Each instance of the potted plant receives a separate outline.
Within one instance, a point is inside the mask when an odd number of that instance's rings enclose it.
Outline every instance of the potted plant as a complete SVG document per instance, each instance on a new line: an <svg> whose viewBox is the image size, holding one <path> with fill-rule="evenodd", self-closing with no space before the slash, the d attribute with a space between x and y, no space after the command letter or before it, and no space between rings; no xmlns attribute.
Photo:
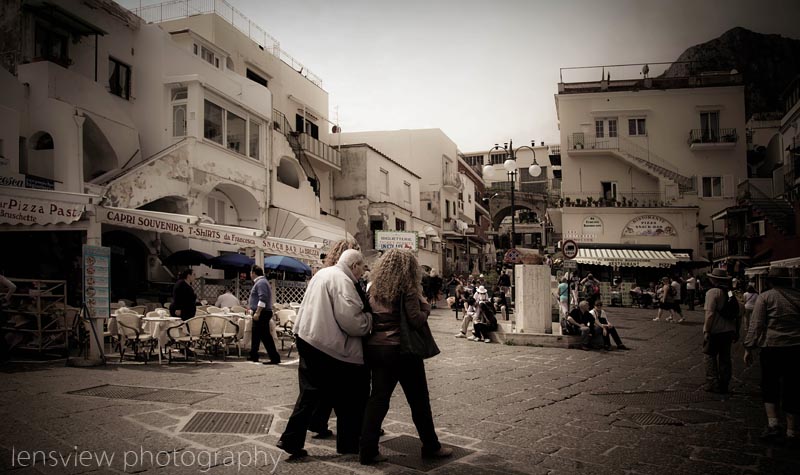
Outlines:
<svg viewBox="0 0 800 475"><path fill-rule="evenodd" d="M590 196L586 198L588 208L593 206L593 201L594 201L593 197Z"/></svg>
<svg viewBox="0 0 800 475"><path fill-rule="evenodd" d="M565 200L563 199L565 198L559 198L558 203L559 207L564 207Z"/></svg>
<svg viewBox="0 0 800 475"><path fill-rule="evenodd" d="M576 207L583 207L583 200L581 198L577 198L575 202Z"/></svg>
<svg viewBox="0 0 800 475"><path fill-rule="evenodd" d="M572 206L571 198L570 197L566 197L566 200L565 198L564 202L568 208Z"/></svg>

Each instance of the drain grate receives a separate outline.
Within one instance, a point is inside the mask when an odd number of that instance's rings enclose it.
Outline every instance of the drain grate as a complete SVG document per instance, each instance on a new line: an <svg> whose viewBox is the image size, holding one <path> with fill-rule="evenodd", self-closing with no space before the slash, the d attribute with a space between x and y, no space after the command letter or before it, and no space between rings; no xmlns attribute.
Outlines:
<svg viewBox="0 0 800 475"><path fill-rule="evenodd" d="M702 392L674 391L648 391L644 392L621 392L593 393L592 396L603 398L608 402L623 405L646 406L662 406L670 404L682 404L708 401L713 399L708 393Z"/></svg>
<svg viewBox="0 0 800 475"><path fill-rule="evenodd" d="M676 418L687 424L702 424L714 422L719 422L725 420L729 420L729 418L725 416L703 411L691 410L676 410L672 411L666 411L665 415Z"/></svg>
<svg viewBox="0 0 800 475"><path fill-rule="evenodd" d="M179 432L243 434L268 434L273 417L273 414L263 413L244 413L222 412L197 412Z"/></svg>
<svg viewBox="0 0 800 475"><path fill-rule="evenodd" d="M402 466L423 472L427 472L453 462L474 452L475 451L447 444L442 444L443 447L450 447L453 451L453 456L441 459L430 459L422 458L421 453L421 443L418 438L406 435L403 435L387 440L381 443L381 453L387 457L389 463Z"/></svg>
<svg viewBox="0 0 800 475"><path fill-rule="evenodd" d="M193 391L163 388L152 388L132 386L114 385L104 385L68 392L68 394L115 399L125 399L158 402L164 402L190 405L219 395L220 393Z"/></svg>
<svg viewBox="0 0 800 475"><path fill-rule="evenodd" d="M644 413L632 414L629 419L643 426L650 425L674 425L678 426L683 425L683 421L658 414Z"/></svg>

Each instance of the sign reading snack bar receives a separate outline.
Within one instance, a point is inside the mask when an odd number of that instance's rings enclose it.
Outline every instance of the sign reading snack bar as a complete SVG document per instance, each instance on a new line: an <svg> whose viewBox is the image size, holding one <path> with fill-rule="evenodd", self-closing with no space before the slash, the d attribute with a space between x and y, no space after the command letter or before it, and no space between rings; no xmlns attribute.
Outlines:
<svg viewBox="0 0 800 475"><path fill-rule="evenodd" d="M61 223L71 223L80 219L85 209L85 205L54 200L45 200L33 198L15 197L0 195L0 223L9 224L43 225Z"/></svg>
<svg viewBox="0 0 800 475"><path fill-rule="evenodd" d="M623 228L622 236L676 236L677 232L670 222L660 216L654 215L643 215L633 219Z"/></svg>

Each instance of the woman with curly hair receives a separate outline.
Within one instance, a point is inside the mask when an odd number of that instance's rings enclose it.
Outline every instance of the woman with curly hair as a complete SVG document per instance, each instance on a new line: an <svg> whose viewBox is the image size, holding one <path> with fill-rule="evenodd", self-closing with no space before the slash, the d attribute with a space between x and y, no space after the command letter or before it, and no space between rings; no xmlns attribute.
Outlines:
<svg viewBox="0 0 800 475"><path fill-rule="evenodd" d="M432 458L449 457L453 450L441 446L435 432L423 359L419 357L402 351L400 345L400 312L403 311L410 326L429 332L427 321L431 309L422 292L419 265L411 250L391 249L384 254L371 273L370 303L373 313L373 332L364 341L365 362L371 372L372 388L365 414L360 443L360 462L365 465L386 461L386 457L380 454L378 448L381 424L389 409L390 399L398 381L402 387L411 411L413 420L422 443L422 456Z"/></svg>
<svg viewBox="0 0 800 475"><path fill-rule="evenodd" d="M323 261L323 267L329 267L337 264L339 258L343 252L349 249L352 249L360 251L360 246L355 242L347 239L343 239L332 244L330 249Z"/></svg>

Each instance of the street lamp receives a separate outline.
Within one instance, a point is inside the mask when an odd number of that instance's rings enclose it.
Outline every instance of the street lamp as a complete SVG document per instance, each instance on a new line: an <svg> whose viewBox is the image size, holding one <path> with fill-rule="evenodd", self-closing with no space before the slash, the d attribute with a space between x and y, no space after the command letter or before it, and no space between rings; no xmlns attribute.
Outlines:
<svg viewBox="0 0 800 475"><path fill-rule="evenodd" d="M516 235L515 230L515 191L516 179L518 172L516 157L517 153L523 149L529 149L533 154L533 163L528 169L529 174L534 177L538 177L541 173L542 169L537 162L534 147L536 142L531 140L531 146L524 145L519 147L515 150L513 147L513 140L510 140L501 147L497 143L493 148L489 150L489 157L491 157L491 152L498 149L504 150L507 157L503 164L506 173L511 185L510 189L511 193L511 240L510 247L515 248ZM491 179L494 175L494 168L490 163L483 168L483 176ZM511 303L515 303L515 265L512 269Z"/></svg>
<svg viewBox="0 0 800 475"><path fill-rule="evenodd" d="M511 242L510 247L515 248L516 235L515 230L515 186L518 173L516 158L517 153L523 149L529 149L533 154L533 163L528 169L529 174L534 177L538 177L542 170L536 160L535 147L535 141L531 141L531 146L524 145L519 147L515 150L513 147L513 139L501 147L497 143L493 148L488 151L491 158L491 152L500 148L505 151L507 158L503 163L503 167L511 184L510 188L511 194ZM490 165L483 166L483 175L487 178L491 179L494 175L494 167Z"/></svg>

